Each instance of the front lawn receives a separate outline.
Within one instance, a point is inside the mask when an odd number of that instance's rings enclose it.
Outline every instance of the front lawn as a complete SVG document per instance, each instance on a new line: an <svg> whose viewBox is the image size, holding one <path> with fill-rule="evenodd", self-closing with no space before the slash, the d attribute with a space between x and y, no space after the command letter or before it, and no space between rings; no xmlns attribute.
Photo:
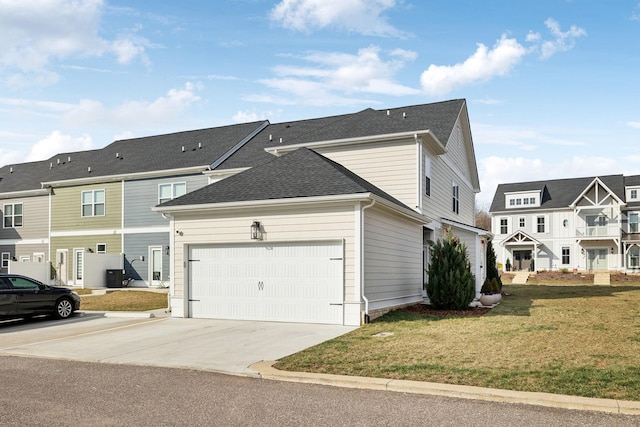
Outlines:
<svg viewBox="0 0 640 427"><path fill-rule="evenodd" d="M640 287L629 285L604 286L584 285L505 285L502 303L483 316L435 316L399 311L393 312L353 332L278 361L277 369L447 383L517 390L630 400L640 400Z"/></svg>
<svg viewBox="0 0 640 427"><path fill-rule="evenodd" d="M137 291L128 290L126 291L112 291L102 295L92 295L82 296L80 309L90 311L144 311L165 308L167 307L167 292Z"/></svg>

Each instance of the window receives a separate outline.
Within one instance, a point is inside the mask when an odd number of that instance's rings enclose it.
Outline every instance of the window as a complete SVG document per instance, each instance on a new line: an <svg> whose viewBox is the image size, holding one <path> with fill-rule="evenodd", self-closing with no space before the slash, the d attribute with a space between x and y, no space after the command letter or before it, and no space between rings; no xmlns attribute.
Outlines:
<svg viewBox="0 0 640 427"><path fill-rule="evenodd" d="M510 199L509 201L509 205L511 206L515 206L515 199Z"/></svg>
<svg viewBox="0 0 640 427"><path fill-rule="evenodd" d="M23 206L21 202L16 204L4 204L4 228L9 228L22 227L23 223Z"/></svg>
<svg viewBox="0 0 640 427"><path fill-rule="evenodd" d="M630 213L629 216L629 232L632 233L637 233L638 231L638 220L639 218L638 213Z"/></svg>
<svg viewBox="0 0 640 427"><path fill-rule="evenodd" d="M529 200L531 199L528 198L524 198L523 200L523 204L526 205L530 204L529 203Z"/></svg>
<svg viewBox="0 0 640 427"><path fill-rule="evenodd" d="M545 217L543 216L538 216L537 219L537 232L540 233L545 233Z"/></svg>
<svg viewBox="0 0 640 427"><path fill-rule="evenodd" d="M103 243L100 243L96 245L96 253L101 254L106 254L107 252L107 245Z"/></svg>
<svg viewBox="0 0 640 427"><path fill-rule="evenodd" d="M568 247L563 247L562 250L562 264L565 265L569 265L570 263L570 248Z"/></svg>
<svg viewBox="0 0 640 427"><path fill-rule="evenodd" d="M520 228L524 228L525 226L525 219L526 218L523 217L519 218L519 226Z"/></svg>
<svg viewBox="0 0 640 427"><path fill-rule="evenodd" d="M529 200L532 205L536 203L536 199L533 197L532 196Z"/></svg>
<svg viewBox="0 0 640 427"><path fill-rule="evenodd" d="M507 234L508 232L508 219L506 218L501 218L500 221L500 234Z"/></svg>
<svg viewBox="0 0 640 427"><path fill-rule="evenodd" d="M178 183L160 184L158 193L159 205L163 203L186 194L186 183Z"/></svg>
<svg viewBox="0 0 640 427"><path fill-rule="evenodd" d="M637 190L631 190L630 193L630 198L633 199L637 199Z"/></svg>
<svg viewBox="0 0 640 427"><path fill-rule="evenodd" d="M9 261L11 257L11 254L9 253L2 253L1 256L1 268L5 269L8 268L9 264Z"/></svg>
<svg viewBox="0 0 640 427"><path fill-rule="evenodd" d="M425 194L430 197L431 191L431 162L429 157L425 156L424 160L425 182Z"/></svg>
<svg viewBox="0 0 640 427"><path fill-rule="evenodd" d="M637 246L633 246L629 251L629 267L632 268L639 268L640 266L640 248Z"/></svg>
<svg viewBox="0 0 640 427"><path fill-rule="evenodd" d="M83 191L81 196L82 210L82 217L105 216L105 190L92 190L90 191Z"/></svg>
<svg viewBox="0 0 640 427"><path fill-rule="evenodd" d="M39 285L36 283L32 281L25 278L17 277L10 277L6 279L11 283L11 284L14 289L39 289Z"/></svg>
<svg viewBox="0 0 640 427"><path fill-rule="evenodd" d="M453 182L452 189L452 200L453 204L452 205L452 209L454 213L459 214L459 186L454 183Z"/></svg>
<svg viewBox="0 0 640 427"><path fill-rule="evenodd" d="M519 206L522 204L522 199L518 198L517 200L516 198L516 205Z"/></svg>

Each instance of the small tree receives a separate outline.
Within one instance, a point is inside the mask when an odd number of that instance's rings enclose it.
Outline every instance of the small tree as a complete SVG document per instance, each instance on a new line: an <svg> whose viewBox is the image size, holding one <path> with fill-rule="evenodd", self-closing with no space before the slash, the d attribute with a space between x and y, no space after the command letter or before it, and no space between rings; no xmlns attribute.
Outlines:
<svg viewBox="0 0 640 427"><path fill-rule="evenodd" d="M429 280L426 286L427 293L433 306L440 309L452 309L457 310L467 308L475 296L475 279L470 270L470 265L468 259L466 245L458 240L448 229L444 239L439 239L433 246L429 268Z"/></svg>
<svg viewBox="0 0 640 427"><path fill-rule="evenodd" d="M486 250L486 279L491 280L495 278L499 285L498 291L502 289L502 284L500 276L497 268L497 264L496 255L491 240L488 240Z"/></svg>

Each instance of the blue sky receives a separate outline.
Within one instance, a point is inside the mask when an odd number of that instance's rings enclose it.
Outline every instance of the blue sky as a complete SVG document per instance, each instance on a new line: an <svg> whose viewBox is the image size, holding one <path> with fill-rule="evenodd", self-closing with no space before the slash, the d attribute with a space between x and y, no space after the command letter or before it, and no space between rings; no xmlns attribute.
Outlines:
<svg viewBox="0 0 640 427"><path fill-rule="evenodd" d="M195 1L8 0L0 2L0 165L45 159L59 152L100 148L117 139L144 136L264 119L274 123L354 112L367 108L389 108L457 98L467 99L482 190L477 204L487 208L498 183L620 173L640 175L640 0L433 1L427 0L239 0Z"/></svg>

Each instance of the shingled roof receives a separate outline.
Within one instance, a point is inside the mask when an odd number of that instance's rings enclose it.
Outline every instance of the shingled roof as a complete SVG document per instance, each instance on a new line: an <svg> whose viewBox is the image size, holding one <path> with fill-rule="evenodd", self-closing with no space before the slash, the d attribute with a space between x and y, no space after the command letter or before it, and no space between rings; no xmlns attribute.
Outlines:
<svg viewBox="0 0 640 427"><path fill-rule="evenodd" d="M513 211L532 209L545 209L566 208L577 199L584 190L593 182L596 177L588 177L538 181L514 183L502 184L498 185L489 212L497 212L506 210ZM531 191L542 191L541 207L522 206L521 208L511 208L507 209L505 205L505 193ZM605 185L619 198L624 201L625 199L625 179L623 175L610 175L608 176L599 176L600 181Z"/></svg>
<svg viewBox="0 0 640 427"><path fill-rule="evenodd" d="M389 109L376 110L369 108L356 113L309 120L303 120L269 125L227 160L219 165L216 169L230 169L244 167L253 167L270 160L270 155L263 149L283 145L290 145L329 141L351 138L430 130L445 147L465 102L464 98L448 101Z"/></svg>
<svg viewBox="0 0 640 427"><path fill-rule="evenodd" d="M371 193L396 205L406 209L410 208L390 195L339 164L307 148L301 148L281 157L272 157L271 161L247 170L162 204L160 208L209 204L268 200Z"/></svg>

